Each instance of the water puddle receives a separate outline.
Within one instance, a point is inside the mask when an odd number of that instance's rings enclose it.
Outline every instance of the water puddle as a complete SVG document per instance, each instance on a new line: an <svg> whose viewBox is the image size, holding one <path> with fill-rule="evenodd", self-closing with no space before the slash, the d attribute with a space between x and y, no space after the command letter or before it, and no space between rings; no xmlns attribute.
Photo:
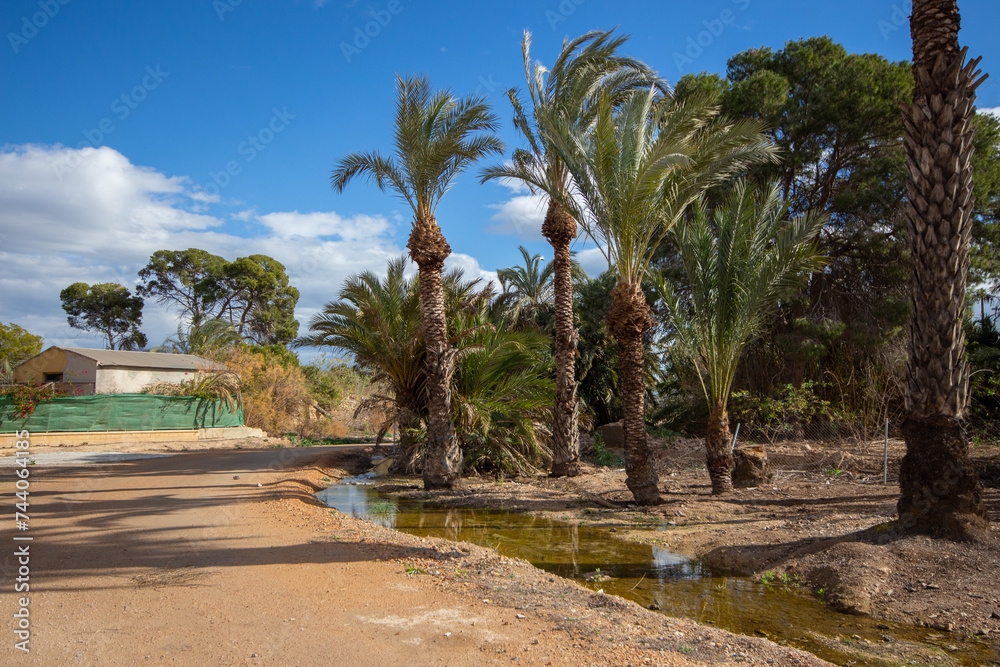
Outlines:
<svg viewBox="0 0 1000 667"><path fill-rule="evenodd" d="M907 658L917 664L952 665L985 665L998 656L989 643L936 632L833 612L812 596L799 591L767 586L745 577L722 576L699 563L659 547L619 539L606 527L571 524L522 513L491 509L439 508L414 500L383 496L373 489L371 477L350 478L315 495L324 503L344 513L413 535L438 537L492 547L506 556L523 558L542 570L575 580L592 589L622 596L647 607L652 605L670 616L683 617L741 634L766 637L781 644L801 648L837 664L896 664L902 647Z"/></svg>

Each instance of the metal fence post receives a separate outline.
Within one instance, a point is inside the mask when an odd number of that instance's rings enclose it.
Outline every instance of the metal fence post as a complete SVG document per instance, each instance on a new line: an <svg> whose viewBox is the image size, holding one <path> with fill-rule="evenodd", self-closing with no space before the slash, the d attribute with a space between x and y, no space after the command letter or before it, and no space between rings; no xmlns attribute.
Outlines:
<svg viewBox="0 0 1000 667"><path fill-rule="evenodd" d="M887 417L885 424L884 447L883 483L883 485L887 485L888 465L888 450L889 428L889 420Z"/></svg>

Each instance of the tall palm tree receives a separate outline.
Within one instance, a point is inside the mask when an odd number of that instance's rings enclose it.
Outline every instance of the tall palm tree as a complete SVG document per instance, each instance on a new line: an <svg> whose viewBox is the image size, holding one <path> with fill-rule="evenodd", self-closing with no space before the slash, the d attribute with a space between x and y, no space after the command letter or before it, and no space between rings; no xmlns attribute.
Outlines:
<svg viewBox="0 0 1000 667"><path fill-rule="evenodd" d="M503 151L503 145L495 135L499 120L482 96L473 96L457 99L447 91L433 92L425 77L398 78L393 154L388 156L378 152L354 153L342 158L333 169L331 185L339 193L354 176L365 174L383 191L391 190L412 208L414 219L408 245L411 259L418 265L424 334L427 348L427 390L429 407L428 448L423 472L425 488L452 488L461 474L462 460L451 415L450 382L455 354L448 341L442 279L443 263L452 251L435 218L436 208L458 174L477 160Z"/></svg>
<svg viewBox="0 0 1000 667"><path fill-rule="evenodd" d="M617 278L608 319L609 330L618 343L619 375L623 403L627 484L638 504L659 504L658 479L647 443L644 418L644 335L655 323L641 286L656 247L687 206L704 191L756 161L774 159L775 149L763 134L761 125L754 121L727 122L717 118L717 108L703 100L693 99L684 104L673 104L652 89L632 91L616 104L608 94L600 95L592 132L584 132L580 127L552 122L545 126L576 185L583 208L578 208L574 198L563 203L600 247Z"/></svg>
<svg viewBox="0 0 1000 667"><path fill-rule="evenodd" d="M914 0L911 19L914 86L913 103L903 109L908 173L907 231L914 264L910 345L905 402L906 416L902 429L907 448L900 470L899 521L905 531L962 540L982 538L990 534L987 514L982 501L982 488L969 460L968 443L961 425L968 402L968 377L962 323L969 258L973 185L971 165L975 91L985 78L976 68L980 58L965 62L967 48L959 49L960 14L955 0Z"/></svg>
<svg viewBox="0 0 1000 667"><path fill-rule="evenodd" d="M571 244L577 233L577 222L564 203L571 193L570 175L558 151L554 150L543 128L549 121L587 127L592 124L598 96L603 90L615 98L639 87L664 87L653 71L639 61L616 55L628 36L612 36L612 31L588 33L572 41L566 40L550 72L539 63L533 63L530 56L531 34L526 30L521 47L531 108L527 110L514 89L507 92L514 110L514 124L531 149L514 152L513 163L486 169L482 181L498 178L520 180L535 192L548 194L549 200L541 232L554 248L555 344L557 389L553 415L553 476L574 476L580 473L575 368L575 360L578 335L573 325L572 275Z"/></svg>
<svg viewBox="0 0 1000 667"><path fill-rule="evenodd" d="M661 279L656 283L674 329L673 341L676 351L694 365L709 407L709 419L706 437L706 462L715 495L732 490L732 459L727 405L736 369L745 347L764 330L769 313L788 289L824 263L814 240L824 225L824 217L812 214L792 220L787 219L788 206L781 201L779 183L759 189L740 179L724 202L711 211L697 204L690 219L675 228L680 286L676 287Z"/></svg>

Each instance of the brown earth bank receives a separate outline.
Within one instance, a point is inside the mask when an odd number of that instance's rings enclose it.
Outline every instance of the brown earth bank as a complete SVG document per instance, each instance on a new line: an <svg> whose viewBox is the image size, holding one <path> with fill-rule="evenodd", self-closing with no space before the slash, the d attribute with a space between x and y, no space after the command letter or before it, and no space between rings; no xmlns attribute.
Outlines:
<svg viewBox="0 0 1000 667"><path fill-rule="evenodd" d="M542 665L828 665L807 653L654 613L620 598L597 593L480 546L405 535L322 507L313 496L314 491L360 467L366 460L350 448L254 449L184 453L161 458L79 466L30 466L29 529L14 532L15 468L4 466L2 497L7 498L10 518L4 523L0 612L6 619L0 664L76 665L431 665L537 664ZM23 601L30 619L29 653L17 649L14 629ZM529 493L556 492L556 485L513 484ZM28 545L28 572L21 571L14 549ZM17 576L30 585L30 591L14 592Z"/></svg>
<svg viewBox="0 0 1000 667"><path fill-rule="evenodd" d="M899 488L895 483L882 484L881 473L873 477L831 467L822 472L795 471L776 474L772 483L713 497L697 440L692 442L685 456L661 456L658 465L664 504L650 508L635 507L625 487L625 471L584 464L581 477L552 479L543 475L503 480L470 477L459 491L423 493L415 479L382 479L380 488L445 507L493 507L529 512L576 524L606 527L620 537L653 544L700 560L716 571L751 577L820 597L832 610L935 630L943 646L957 638L984 646L987 664L1000 664L1000 497L996 452L982 453L976 460L985 482L985 498L992 524L993 540L969 545L899 534L894 524ZM856 664L949 664L947 654L928 655L899 646L859 648Z"/></svg>

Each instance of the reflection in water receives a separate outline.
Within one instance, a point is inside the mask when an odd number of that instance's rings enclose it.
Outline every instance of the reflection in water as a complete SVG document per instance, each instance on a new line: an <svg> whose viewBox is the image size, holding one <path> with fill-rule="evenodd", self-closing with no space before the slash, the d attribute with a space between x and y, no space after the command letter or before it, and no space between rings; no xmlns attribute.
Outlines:
<svg viewBox="0 0 1000 667"><path fill-rule="evenodd" d="M745 635L765 636L777 642L802 648L839 665L857 657L839 650L840 638L855 635L879 643L888 634L898 640L927 644L939 643L936 635L924 630L833 612L811 596L792 591L770 588L745 577L724 577L699 563L660 547L618 539L604 527L570 524L528 514L486 509L439 509L414 500L383 497L361 480L351 485L335 485L316 494L320 500L339 511L408 533L470 542L493 548L506 556L526 559L540 569L579 581L586 586L630 599L644 606L652 605L671 616L684 617ZM951 657L966 665L986 664L996 652L980 644L951 635L946 643L961 646L959 651L949 651Z"/></svg>

